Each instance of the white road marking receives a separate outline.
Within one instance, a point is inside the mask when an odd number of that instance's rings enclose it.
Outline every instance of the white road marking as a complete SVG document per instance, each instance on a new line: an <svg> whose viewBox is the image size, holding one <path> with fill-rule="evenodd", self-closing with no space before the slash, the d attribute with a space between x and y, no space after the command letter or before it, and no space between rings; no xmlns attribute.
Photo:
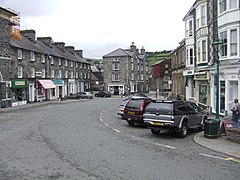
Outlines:
<svg viewBox="0 0 240 180"><path fill-rule="evenodd" d="M224 158L220 157L206 154L200 153L198 154L201 156L203 156L213 158L223 160L227 160Z"/></svg>
<svg viewBox="0 0 240 180"><path fill-rule="evenodd" d="M168 148L172 149L176 149L176 147L171 146L158 143L155 143L155 145L156 145Z"/></svg>
<svg viewBox="0 0 240 180"><path fill-rule="evenodd" d="M120 131L114 128L112 128L113 130L119 133Z"/></svg>
<svg viewBox="0 0 240 180"><path fill-rule="evenodd" d="M104 122L102 123L106 126L108 126L108 124Z"/></svg>

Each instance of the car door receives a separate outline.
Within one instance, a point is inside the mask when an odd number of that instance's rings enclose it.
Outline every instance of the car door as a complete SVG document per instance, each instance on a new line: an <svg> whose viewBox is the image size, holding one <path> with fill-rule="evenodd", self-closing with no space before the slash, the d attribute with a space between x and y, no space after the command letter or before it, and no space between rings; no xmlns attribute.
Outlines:
<svg viewBox="0 0 240 180"><path fill-rule="evenodd" d="M197 126L195 125L199 124L200 120L200 115L199 110L195 103L191 102L186 102L189 119L189 123L188 121L189 126Z"/></svg>

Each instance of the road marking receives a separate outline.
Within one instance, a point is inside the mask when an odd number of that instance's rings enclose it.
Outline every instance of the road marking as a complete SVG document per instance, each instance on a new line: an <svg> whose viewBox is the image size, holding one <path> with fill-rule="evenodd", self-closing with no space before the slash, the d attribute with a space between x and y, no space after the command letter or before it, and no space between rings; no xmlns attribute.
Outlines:
<svg viewBox="0 0 240 180"><path fill-rule="evenodd" d="M112 128L113 130L119 133L120 131L114 128Z"/></svg>
<svg viewBox="0 0 240 180"><path fill-rule="evenodd" d="M229 158L225 158L225 160L230 161L237 162L235 163L240 163L240 160L236 159L232 157L227 157Z"/></svg>
<svg viewBox="0 0 240 180"><path fill-rule="evenodd" d="M158 143L153 143L156 145L168 148L172 149L176 149L176 147L171 146Z"/></svg>
<svg viewBox="0 0 240 180"><path fill-rule="evenodd" d="M226 160L226 158L224 158L216 156L206 154L200 153L198 154L201 156L203 156L213 158L222 160Z"/></svg>
<svg viewBox="0 0 240 180"><path fill-rule="evenodd" d="M108 126L108 124L104 122L102 123L106 126Z"/></svg>

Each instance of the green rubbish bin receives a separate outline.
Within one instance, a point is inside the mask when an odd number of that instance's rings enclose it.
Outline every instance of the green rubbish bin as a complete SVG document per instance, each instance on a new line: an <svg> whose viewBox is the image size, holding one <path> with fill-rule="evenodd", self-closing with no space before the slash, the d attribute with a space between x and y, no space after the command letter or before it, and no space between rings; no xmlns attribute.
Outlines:
<svg viewBox="0 0 240 180"><path fill-rule="evenodd" d="M220 132L220 121L216 119L207 119L204 123L204 136L207 138L216 138L220 136L221 135Z"/></svg>

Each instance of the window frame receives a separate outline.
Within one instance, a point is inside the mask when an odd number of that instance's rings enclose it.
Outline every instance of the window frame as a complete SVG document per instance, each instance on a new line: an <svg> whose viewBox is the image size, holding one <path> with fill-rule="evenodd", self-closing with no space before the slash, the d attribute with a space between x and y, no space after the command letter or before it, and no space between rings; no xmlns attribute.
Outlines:
<svg viewBox="0 0 240 180"><path fill-rule="evenodd" d="M23 78L23 67L24 66L20 65L18 67L18 73L17 71L18 78Z"/></svg>
<svg viewBox="0 0 240 180"><path fill-rule="evenodd" d="M237 56L238 52L237 46L238 48L238 43L237 39L238 33L237 29L230 29L230 56ZM236 36L236 38L235 38L231 35L234 35L231 33L235 32ZM233 51L234 49L234 53Z"/></svg>
<svg viewBox="0 0 240 180"><path fill-rule="evenodd" d="M23 50L18 48L17 51L17 58L18 60L22 60L23 58Z"/></svg>

